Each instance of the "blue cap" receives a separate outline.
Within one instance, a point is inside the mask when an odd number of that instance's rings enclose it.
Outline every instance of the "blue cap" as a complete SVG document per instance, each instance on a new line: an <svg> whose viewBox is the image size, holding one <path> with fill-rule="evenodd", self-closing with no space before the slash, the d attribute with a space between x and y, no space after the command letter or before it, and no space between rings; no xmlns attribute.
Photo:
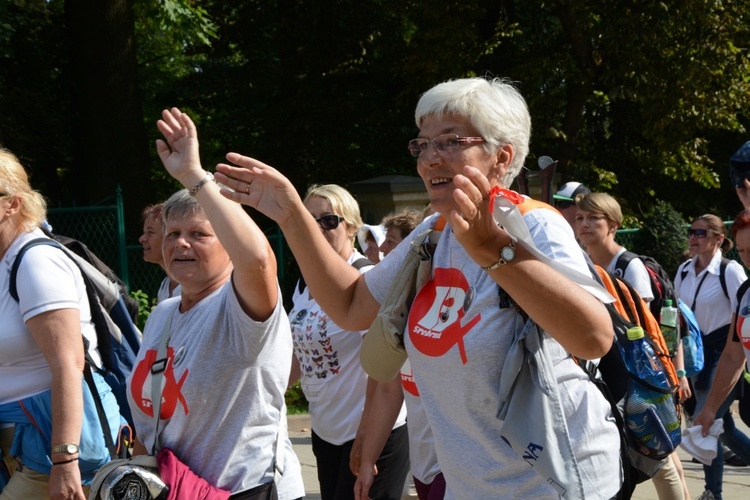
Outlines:
<svg viewBox="0 0 750 500"><path fill-rule="evenodd" d="M737 187L744 187L744 178L750 178L750 141L748 141L735 152L730 159L730 179L733 185Z"/></svg>

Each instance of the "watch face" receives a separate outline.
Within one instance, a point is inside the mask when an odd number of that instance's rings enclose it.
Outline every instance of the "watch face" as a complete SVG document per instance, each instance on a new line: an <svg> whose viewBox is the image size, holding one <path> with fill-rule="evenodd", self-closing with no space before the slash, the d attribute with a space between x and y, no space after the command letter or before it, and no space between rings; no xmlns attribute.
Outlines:
<svg viewBox="0 0 750 500"><path fill-rule="evenodd" d="M74 444L70 444L68 445L67 446L67 452L71 454L76 453L78 450L78 446L77 446Z"/></svg>
<svg viewBox="0 0 750 500"><path fill-rule="evenodd" d="M515 250L509 246L505 246L501 251L501 255L504 260L508 261L512 260L515 256Z"/></svg>

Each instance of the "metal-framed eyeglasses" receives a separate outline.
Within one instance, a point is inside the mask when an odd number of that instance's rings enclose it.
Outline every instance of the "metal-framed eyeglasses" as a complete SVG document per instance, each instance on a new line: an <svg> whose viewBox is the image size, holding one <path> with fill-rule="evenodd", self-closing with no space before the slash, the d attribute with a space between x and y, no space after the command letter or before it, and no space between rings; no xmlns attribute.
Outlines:
<svg viewBox="0 0 750 500"><path fill-rule="evenodd" d="M328 214L314 219L323 230L333 230L337 228L343 219L344 218L335 214Z"/></svg>
<svg viewBox="0 0 750 500"><path fill-rule="evenodd" d="M481 143L486 141L483 137L462 137L455 134L442 134L431 140L424 138L411 139L408 144L408 148L412 156L419 157L432 143L439 154L455 152L461 144Z"/></svg>

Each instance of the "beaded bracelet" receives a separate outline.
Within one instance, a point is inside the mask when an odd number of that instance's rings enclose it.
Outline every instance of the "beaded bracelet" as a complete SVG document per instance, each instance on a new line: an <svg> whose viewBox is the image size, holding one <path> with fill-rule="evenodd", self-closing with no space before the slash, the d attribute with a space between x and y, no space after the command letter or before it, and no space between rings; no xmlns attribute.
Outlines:
<svg viewBox="0 0 750 500"><path fill-rule="evenodd" d="M52 466L59 465L61 465L71 463L78 460L78 457L76 457L71 459L63 461L55 462L52 463Z"/></svg>
<svg viewBox="0 0 750 500"><path fill-rule="evenodd" d="M189 195L191 196L195 196L199 190L203 187L203 185L215 179L211 172L207 172L206 176L197 183L194 187L189 190Z"/></svg>

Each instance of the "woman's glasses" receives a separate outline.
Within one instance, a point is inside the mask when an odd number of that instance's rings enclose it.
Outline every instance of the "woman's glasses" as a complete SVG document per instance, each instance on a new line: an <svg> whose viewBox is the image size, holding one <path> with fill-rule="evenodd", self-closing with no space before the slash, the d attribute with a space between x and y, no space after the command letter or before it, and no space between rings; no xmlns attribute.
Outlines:
<svg viewBox="0 0 750 500"><path fill-rule="evenodd" d="M419 157L432 143L439 153L450 153L456 151L461 143L485 142L485 139L481 137L461 137L455 134L445 134L435 137L432 141L425 138L419 138L409 141L408 148L412 156Z"/></svg>
<svg viewBox="0 0 750 500"><path fill-rule="evenodd" d="M334 214L328 214L314 219L323 230L333 230L337 228L343 219L344 218Z"/></svg>
<svg viewBox="0 0 750 500"><path fill-rule="evenodd" d="M574 205L576 203L572 201L570 201L560 200L555 202L555 207L559 209L567 209Z"/></svg>
<svg viewBox="0 0 750 500"><path fill-rule="evenodd" d="M699 228L695 229L690 227L687 231L688 237L690 237L694 236L698 238L702 239L707 237L709 233L713 232L713 231L705 229Z"/></svg>

